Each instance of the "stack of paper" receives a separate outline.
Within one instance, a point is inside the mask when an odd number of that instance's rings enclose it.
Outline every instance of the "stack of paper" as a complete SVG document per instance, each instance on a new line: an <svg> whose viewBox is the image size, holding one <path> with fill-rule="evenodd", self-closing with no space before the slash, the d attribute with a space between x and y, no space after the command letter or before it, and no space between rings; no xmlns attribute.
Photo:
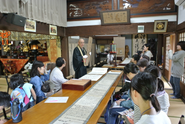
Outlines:
<svg viewBox="0 0 185 124"><path fill-rule="evenodd" d="M100 79L103 75L97 75L99 74L94 75L90 74L87 74L78 79L90 79L92 81L96 81Z"/></svg>
<svg viewBox="0 0 185 124"><path fill-rule="evenodd" d="M90 73L87 74L97 75L96 74L102 75L106 73L107 73L108 68L104 68L94 67Z"/></svg>
<svg viewBox="0 0 185 124"><path fill-rule="evenodd" d="M46 101L44 102L47 103L66 103L69 97L48 97Z"/></svg>
<svg viewBox="0 0 185 124"><path fill-rule="evenodd" d="M130 62L132 58L127 58L120 64L126 64L130 63Z"/></svg>
<svg viewBox="0 0 185 124"><path fill-rule="evenodd" d="M121 72L122 71L117 72L113 71L109 71L108 74L120 74Z"/></svg>

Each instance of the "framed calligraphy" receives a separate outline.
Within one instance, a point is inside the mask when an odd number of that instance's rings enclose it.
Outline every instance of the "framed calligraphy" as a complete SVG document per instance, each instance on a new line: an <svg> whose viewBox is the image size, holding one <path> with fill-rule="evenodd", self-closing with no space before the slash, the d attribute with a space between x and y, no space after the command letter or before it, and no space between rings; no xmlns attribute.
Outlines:
<svg viewBox="0 0 185 124"><path fill-rule="evenodd" d="M120 10L106 11L102 11L100 12L101 24L102 25L118 24L130 24L130 10L126 9L128 10Z"/></svg>
<svg viewBox="0 0 185 124"><path fill-rule="evenodd" d="M133 55L139 51L143 51L144 44L148 43L147 42L147 35L145 34L134 34L133 37L133 42L132 47L133 45L132 53Z"/></svg>

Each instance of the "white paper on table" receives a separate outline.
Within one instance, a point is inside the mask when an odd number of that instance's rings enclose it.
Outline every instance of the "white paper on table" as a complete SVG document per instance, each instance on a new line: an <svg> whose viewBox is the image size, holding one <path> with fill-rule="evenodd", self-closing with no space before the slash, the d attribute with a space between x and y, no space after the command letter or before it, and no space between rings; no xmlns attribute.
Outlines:
<svg viewBox="0 0 185 124"><path fill-rule="evenodd" d="M102 75L91 75L87 74L78 79L90 79L92 81L96 81L102 77Z"/></svg>
<svg viewBox="0 0 185 124"><path fill-rule="evenodd" d="M46 101L44 102L47 103L66 103L69 97L48 97Z"/></svg>
<svg viewBox="0 0 185 124"><path fill-rule="evenodd" d="M120 64L126 64L130 63L130 62L132 58L127 58Z"/></svg>
<svg viewBox="0 0 185 124"><path fill-rule="evenodd" d="M103 66L113 67L115 65L104 64Z"/></svg>
<svg viewBox="0 0 185 124"><path fill-rule="evenodd" d="M87 74L102 74L100 75L107 73L108 68L104 68L94 67L90 73Z"/></svg>
<svg viewBox="0 0 185 124"><path fill-rule="evenodd" d="M109 71L108 74L121 74L121 72L115 72Z"/></svg>

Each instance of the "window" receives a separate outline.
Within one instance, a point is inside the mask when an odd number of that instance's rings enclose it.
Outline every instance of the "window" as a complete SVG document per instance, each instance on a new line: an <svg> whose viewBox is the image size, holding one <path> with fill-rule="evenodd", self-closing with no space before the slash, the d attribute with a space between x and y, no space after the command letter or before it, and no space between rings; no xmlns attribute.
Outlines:
<svg viewBox="0 0 185 124"><path fill-rule="evenodd" d="M181 33L179 35L179 41L185 41L185 32Z"/></svg>

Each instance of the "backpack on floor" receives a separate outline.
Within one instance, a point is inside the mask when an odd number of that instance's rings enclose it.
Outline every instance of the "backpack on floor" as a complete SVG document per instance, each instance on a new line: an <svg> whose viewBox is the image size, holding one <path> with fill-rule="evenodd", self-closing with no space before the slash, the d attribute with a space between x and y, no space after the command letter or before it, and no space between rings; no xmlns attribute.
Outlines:
<svg viewBox="0 0 185 124"><path fill-rule="evenodd" d="M30 101L31 97L31 95L29 99L28 97L23 88L22 88L24 84L22 85L21 86L14 89L11 94L11 101L12 101L17 98L18 98L20 104L21 102L24 108Z"/></svg>

